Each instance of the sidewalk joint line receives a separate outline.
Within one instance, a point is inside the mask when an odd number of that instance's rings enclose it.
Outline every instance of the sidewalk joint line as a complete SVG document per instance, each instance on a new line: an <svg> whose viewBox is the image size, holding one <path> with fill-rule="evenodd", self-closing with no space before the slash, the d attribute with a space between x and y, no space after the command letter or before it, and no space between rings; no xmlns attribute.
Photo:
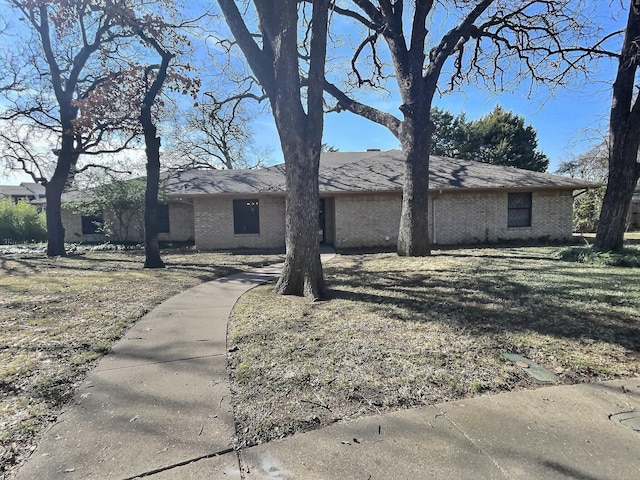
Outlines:
<svg viewBox="0 0 640 480"><path fill-rule="evenodd" d="M148 471L141 474L136 475L129 477L124 478L123 480L135 480L141 478L147 477L159 473L171 470L197 462L203 460L218 457L235 451L232 447L216 452L199 456L194 458L173 464Z"/></svg>
<svg viewBox="0 0 640 480"><path fill-rule="evenodd" d="M465 437L471 444L475 448L495 466L504 476L507 480L512 480L512 477L497 463L493 457L485 452L466 432L447 416L446 412L442 411L435 405L434 406L438 412L438 416L441 416Z"/></svg>
<svg viewBox="0 0 640 480"><path fill-rule="evenodd" d="M221 354L204 355L202 356L188 357L170 360L159 361L155 361L133 365L129 365L125 366L94 370L96 374L103 372L107 372L121 370L125 369L143 367L153 365L169 363L174 363L184 361L202 359L226 356L226 353L219 353Z"/></svg>

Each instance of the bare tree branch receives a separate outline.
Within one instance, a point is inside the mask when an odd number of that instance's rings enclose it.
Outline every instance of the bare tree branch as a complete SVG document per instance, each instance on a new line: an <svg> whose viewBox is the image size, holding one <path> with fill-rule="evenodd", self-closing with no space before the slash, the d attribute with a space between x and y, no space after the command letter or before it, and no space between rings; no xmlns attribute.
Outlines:
<svg viewBox="0 0 640 480"><path fill-rule="evenodd" d="M325 91L335 98L339 104L332 110L338 112L344 110L348 110L381 125L386 127L398 138L401 120L390 114L359 102L349 97L342 91L334 85L325 80L324 87Z"/></svg>

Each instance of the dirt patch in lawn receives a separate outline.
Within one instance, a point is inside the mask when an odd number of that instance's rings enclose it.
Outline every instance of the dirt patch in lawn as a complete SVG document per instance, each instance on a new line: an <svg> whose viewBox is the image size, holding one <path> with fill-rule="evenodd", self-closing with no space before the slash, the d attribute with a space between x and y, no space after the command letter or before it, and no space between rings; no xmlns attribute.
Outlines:
<svg viewBox="0 0 640 480"><path fill-rule="evenodd" d="M557 374L559 383L567 384L640 375L640 269L591 266L556 260L557 248L490 248L440 251L427 258L401 258L391 254L340 256L324 267L329 291L328 300L312 303L304 299L272 295L270 286L259 287L245 294L236 305L229 327L229 357L239 445L264 442L348 418L479 395L539 386L520 366L506 360L502 353L517 353Z"/></svg>
<svg viewBox="0 0 640 480"><path fill-rule="evenodd" d="M70 399L76 386L99 357L106 353L131 325L162 301L197 284L241 270L282 260L281 256L250 255L211 253L167 252L162 255L168 268L155 270L143 269L144 255L140 252L91 252L53 259L31 253L0 255L0 478L7 477L12 469L34 448L37 434L56 418L62 405Z"/></svg>

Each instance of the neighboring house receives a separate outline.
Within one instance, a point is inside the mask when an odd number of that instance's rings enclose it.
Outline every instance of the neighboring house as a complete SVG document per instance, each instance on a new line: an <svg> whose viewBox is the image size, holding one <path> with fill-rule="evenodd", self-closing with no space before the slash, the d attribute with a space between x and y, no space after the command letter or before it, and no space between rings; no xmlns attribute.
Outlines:
<svg viewBox="0 0 640 480"><path fill-rule="evenodd" d="M9 199L13 202L16 203L21 200L32 202L40 199L44 199L46 195L45 187L37 183L23 182L19 186L7 185L0 185L0 198L5 198Z"/></svg>
<svg viewBox="0 0 640 480"><path fill-rule="evenodd" d="M572 235L573 191L595 187L599 184L559 176L475 162L432 156L430 163L430 184L429 229L432 243L439 245L479 243L515 240L531 241L548 240L569 240ZM190 170L164 176L163 186L167 199L168 231L162 240L193 240L198 249L230 249L234 248L283 249L285 239L285 165L281 164L261 169L241 170ZM404 161L401 151L367 151L363 152L330 152L322 154L319 177L321 198L319 226L319 240L338 249L357 248L395 248L400 218ZM81 220L66 217L67 238L76 235L76 241L87 239L81 232Z"/></svg>

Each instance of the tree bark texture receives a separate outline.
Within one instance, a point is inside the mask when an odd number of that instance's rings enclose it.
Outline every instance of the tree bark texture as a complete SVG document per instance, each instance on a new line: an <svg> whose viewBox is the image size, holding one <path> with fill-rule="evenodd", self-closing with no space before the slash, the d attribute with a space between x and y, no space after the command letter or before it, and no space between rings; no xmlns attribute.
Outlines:
<svg viewBox="0 0 640 480"><path fill-rule="evenodd" d="M164 268L165 265L161 257L158 238L157 213L160 173L160 158L159 154L160 146L160 139L156 135L156 128L151 121L150 114L149 118L142 121L144 132L147 158L146 167L147 178L146 182L145 201L144 220L145 230L144 234L145 242L145 257L144 268Z"/></svg>
<svg viewBox="0 0 640 480"><path fill-rule="evenodd" d="M262 35L262 49L256 44L233 0L219 0L219 5L236 40L269 99L281 142L286 168L285 244L286 256L282 273L275 287L275 293L306 296L314 299L323 296L325 289L319 247L319 195L318 176L323 124L323 89L328 13L328 0L313 1L309 66L306 95L307 107L305 112L302 101L298 44L298 2L294 0L281 0L275 8L272 1L254 0Z"/></svg>
<svg viewBox="0 0 640 480"><path fill-rule="evenodd" d="M73 120L77 114L77 109L71 106L70 97L67 102L60 102L60 115L62 127L61 146L60 150L56 152L57 156L56 168L52 177L45 185L45 193L47 204L45 214L46 218L48 242L47 247L47 256L66 256L65 243L65 230L61 219L62 203L61 197L71 173L77 162L79 155L75 150L75 139L73 131Z"/></svg>
<svg viewBox="0 0 640 480"><path fill-rule="evenodd" d="M51 180L46 183L45 190L47 204L46 209L46 214L47 236L48 240L47 247L47 256L51 257L58 256L66 256L65 243L65 231L61 217L61 196L65 187L66 176L59 175L53 175ZM60 160L59 162L56 171L60 168Z"/></svg>
<svg viewBox="0 0 640 480"><path fill-rule="evenodd" d="M609 134L609 173L606 191L598 224L595 242L595 247L604 250L619 250L623 248L623 242L632 196L640 175L640 165L637 160L640 143L640 104L634 94L636 72L640 58L640 0L631 0L627 25L616 78L614 82Z"/></svg>
<svg viewBox="0 0 640 480"><path fill-rule="evenodd" d="M401 256L425 256L431 253L430 242L428 230L429 186L429 161L431 134L433 129L430 125L429 115L405 116L400 132L400 138L405 159L404 177L400 223L398 235L397 253Z"/></svg>
<svg viewBox="0 0 640 480"><path fill-rule="evenodd" d="M325 288L319 249L319 198L318 175L319 155L305 149L303 143L296 145L286 144L286 151L283 144L285 159L289 159L286 164L287 185L285 215L285 234L286 256L282 272L275 287L275 292L284 295L295 295L318 298L324 294Z"/></svg>
<svg viewBox="0 0 640 480"><path fill-rule="evenodd" d="M169 64L174 55L168 52L156 41L141 34L142 39L151 44L162 57L162 61L152 84L143 99L140 116L140 120L143 130L145 142L147 180L146 181L144 218L145 230L145 259L144 268L164 268L165 264L161 259L158 236L157 215L160 174L160 151L161 141L157 134L157 129L154 123L151 109L162 88L167 75ZM151 73L151 66L146 73Z"/></svg>

